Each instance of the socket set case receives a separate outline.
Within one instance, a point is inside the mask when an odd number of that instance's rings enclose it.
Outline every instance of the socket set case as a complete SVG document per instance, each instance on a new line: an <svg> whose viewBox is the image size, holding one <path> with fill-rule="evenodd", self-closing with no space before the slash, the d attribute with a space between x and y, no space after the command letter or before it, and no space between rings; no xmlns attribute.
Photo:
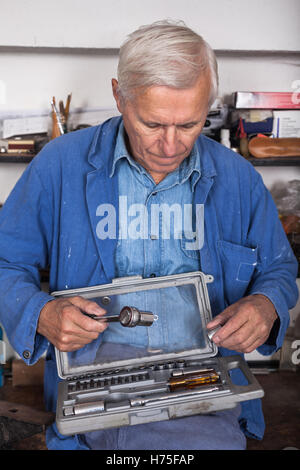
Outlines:
<svg viewBox="0 0 300 470"><path fill-rule="evenodd" d="M264 392L244 360L239 355L224 357L218 356L218 350L205 326L212 318L207 286L214 278L201 272L194 272L146 279L137 276L114 279L111 284L51 293L55 297L79 296L95 301L106 310L107 321L111 318L107 328L98 338L79 350L72 352L55 351L58 373L61 380L59 384L56 417L57 428L64 436L103 429L170 419L202 413L208 413L235 407L239 402L262 397ZM143 322L129 325L122 322L120 312L130 306L132 312L140 312ZM248 385L235 385L231 379L231 371L238 368L243 372Z"/></svg>

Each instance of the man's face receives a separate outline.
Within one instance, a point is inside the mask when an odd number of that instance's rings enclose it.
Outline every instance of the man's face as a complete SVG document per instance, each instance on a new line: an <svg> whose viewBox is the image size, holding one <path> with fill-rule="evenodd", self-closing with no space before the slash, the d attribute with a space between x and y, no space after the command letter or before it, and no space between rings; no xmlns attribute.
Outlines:
<svg viewBox="0 0 300 470"><path fill-rule="evenodd" d="M200 78L193 87L186 89L176 89L164 86L156 86L137 91L133 99L124 101L117 95L117 80L112 80L113 91L119 111L123 116L124 125L128 138L129 151L136 161L140 163L151 175L156 183L160 181L169 173L175 170L190 153L194 144L202 129L205 122L208 110L208 102L210 94L210 80L208 74Z"/></svg>

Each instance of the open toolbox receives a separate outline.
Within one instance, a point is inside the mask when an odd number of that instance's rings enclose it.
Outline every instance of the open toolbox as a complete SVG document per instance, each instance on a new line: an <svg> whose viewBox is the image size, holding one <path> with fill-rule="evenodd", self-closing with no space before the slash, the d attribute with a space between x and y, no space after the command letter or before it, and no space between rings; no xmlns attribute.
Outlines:
<svg viewBox="0 0 300 470"><path fill-rule="evenodd" d="M263 390L240 355L221 357L218 353L218 349L212 340L213 332L208 332L205 325L212 319L207 284L214 281L212 276L199 272L183 274L144 279L139 276L114 279L111 284L53 292L54 297L80 296L95 301L107 311L100 321L110 322L107 329L95 340L79 350L72 352L63 352L56 350L56 362L60 381L58 391L56 422L58 429L62 434L69 435L103 429L163 420L203 413L208 413L235 407L238 402L263 397ZM245 376L246 385L237 385L233 383L230 372L239 368Z"/></svg>

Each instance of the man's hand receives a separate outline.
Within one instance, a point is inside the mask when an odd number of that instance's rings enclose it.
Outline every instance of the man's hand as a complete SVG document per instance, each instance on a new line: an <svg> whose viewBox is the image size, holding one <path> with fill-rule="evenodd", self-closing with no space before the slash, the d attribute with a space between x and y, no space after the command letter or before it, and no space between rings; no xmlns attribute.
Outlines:
<svg viewBox="0 0 300 470"><path fill-rule="evenodd" d="M269 335L273 325L277 317L277 314L273 304L268 298L260 294L255 294L241 299L227 308L207 324L207 329L212 329L220 325L223 327L212 337L212 341L216 343L216 345L243 353L249 353L253 351L265 342Z"/></svg>
<svg viewBox="0 0 300 470"><path fill-rule="evenodd" d="M97 338L101 332L105 330L108 325L105 321L96 321L83 314L82 312L102 316L107 312L99 306L96 302L90 301L78 296L73 297L56 299L47 303L41 310L37 328L37 332L44 336L55 346L61 351L73 351L81 348Z"/></svg>

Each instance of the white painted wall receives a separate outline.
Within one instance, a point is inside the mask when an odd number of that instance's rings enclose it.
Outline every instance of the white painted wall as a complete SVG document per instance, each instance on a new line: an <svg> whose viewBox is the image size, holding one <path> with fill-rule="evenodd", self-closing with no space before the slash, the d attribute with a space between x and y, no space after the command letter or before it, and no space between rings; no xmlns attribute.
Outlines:
<svg viewBox="0 0 300 470"><path fill-rule="evenodd" d="M83 0L1 0L1 14L0 45L12 46L44 47L118 48L127 34L140 25L168 17L183 20L206 37L214 49L225 50L266 50L299 51L300 43L299 18L300 14L300 5L298 0L225 0L215 0L211 2L204 0L153 0L149 2L138 0Z"/></svg>
<svg viewBox="0 0 300 470"><path fill-rule="evenodd" d="M53 94L64 99L71 90L73 94L72 101L72 107L110 106L114 103L111 91L111 78L116 76L118 56L118 51L99 50L73 51L69 49L57 50L44 50L27 48L3 50L0 46L0 80L3 84L2 99L0 103L0 110L38 109L43 110L49 108L50 99ZM292 85L295 80L300 78L300 53L263 53L257 54L246 52L235 53L230 51L217 53L220 78L220 95L224 96L238 90L269 91L292 91Z"/></svg>

